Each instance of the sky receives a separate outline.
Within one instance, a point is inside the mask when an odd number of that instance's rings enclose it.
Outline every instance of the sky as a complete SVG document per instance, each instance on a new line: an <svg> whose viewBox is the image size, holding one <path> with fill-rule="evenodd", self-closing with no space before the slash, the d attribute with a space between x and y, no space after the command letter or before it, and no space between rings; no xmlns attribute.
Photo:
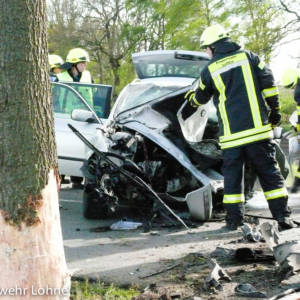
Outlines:
<svg viewBox="0 0 300 300"><path fill-rule="evenodd" d="M275 56L271 59L270 66L274 74L276 81L280 81L282 74L286 68L291 67L296 67L300 62L300 58L296 59L295 57L300 57L300 40L298 40L281 46L275 51L275 55L277 53L279 54Z"/></svg>

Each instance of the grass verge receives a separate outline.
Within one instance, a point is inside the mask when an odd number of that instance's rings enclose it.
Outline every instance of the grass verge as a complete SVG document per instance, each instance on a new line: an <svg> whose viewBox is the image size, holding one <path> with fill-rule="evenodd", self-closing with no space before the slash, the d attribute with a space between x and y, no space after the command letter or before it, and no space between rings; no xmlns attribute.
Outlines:
<svg viewBox="0 0 300 300"><path fill-rule="evenodd" d="M70 300L116 300L114 299L123 300L129 300L133 297L138 295L141 293L136 289L131 287L127 288L119 288L112 285L106 285L100 282L91 283L87 280L83 281L72 280L71 293Z"/></svg>

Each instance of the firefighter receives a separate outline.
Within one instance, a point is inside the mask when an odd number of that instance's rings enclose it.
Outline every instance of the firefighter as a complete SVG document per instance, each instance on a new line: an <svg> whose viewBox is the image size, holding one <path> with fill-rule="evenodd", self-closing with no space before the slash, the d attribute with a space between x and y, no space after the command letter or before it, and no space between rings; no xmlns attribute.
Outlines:
<svg viewBox="0 0 300 300"><path fill-rule="evenodd" d="M59 81L68 82L94 83L90 71L86 70L87 64L90 60L89 55L84 49L80 48L74 48L69 51L66 58L66 62L61 67L64 71L57 75ZM93 107L93 95L92 91L90 87L81 87L77 90L89 104Z"/></svg>
<svg viewBox="0 0 300 300"><path fill-rule="evenodd" d="M62 58L58 55L52 54L50 55L49 56L50 75L50 81L53 82L58 81L57 74L59 74L61 72L61 68L60 68L63 63L64 65L64 62Z"/></svg>
<svg viewBox="0 0 300 300"><path fill-rule="evenodd" d="M212 96L217 110L219 122L219 140L223 155L223 165L222 170L224 178L224 193L223 202L226 212L226 227L230 230L235 230L243 224L244 208L244 195L242 185L245 161L250 161L253 165L257 174L273 217L278 223L280 230L291 229L296 226L290 217L291 213L287 205L288 195L283 178L279 171L275 157L275 148L272 142L273 134L273 128L279 124L281 119L279 98L278 93L271 70L260 60L258 56L249 51L241 50L239 45L231 41L229 35L222 26L217 24L207 27L202 34L200 40L200 47L205 49L211 59L202 71L196 88L187 92L185 98L194 106L199 106L208 102ZM269 112L265 102L269 105Z"/></svg>
<svg viewBox="0 0 300 300"><path fill-rule="evenodd" d="M298 69L293 68L289 68L284 71L284 72L282 76L282 85L287 88L290 88L295 89L294 94L294 100L296 101L297 107L297 112L298 118L296 128L295 128L298 134L298 140L300 143L300 89L300 70ZM295 179L291 189L292 194L293 193L297 193L300 188L300 159L299 161L299 165L295 175Z"/></svg>
<svg viewBox="0 0 300 300"><path fill-rule="evenodd" d="M87 63L90 61L89 56L89 54L84 49L80 48L74 48L69 51L66 58L66 63L62 65L62 69L66 70L66 72L64 72L60 73L59 78L60 81L71 82L77 82L92 83L93 81L90 72L86 70Z"/></svg>
<svg viewBox="0 0 300 300"><path fill-rule="evenodd" d="M86 70L87 63L90 61L88 52L81 48L74 48L69 51L66 58L66 63L61 66L62 69L65 70L57 75L59 81L66 82L74 82L89 83L93 83L92 77L89 71ZM91 87L79 87L77 90L88 103L93 107L93 95ZM73 188L83 188L82 182L83 178L76 176L71 176L70 179L73 184ZM67 104L66 111L74 109L70 100Z"/></svg>

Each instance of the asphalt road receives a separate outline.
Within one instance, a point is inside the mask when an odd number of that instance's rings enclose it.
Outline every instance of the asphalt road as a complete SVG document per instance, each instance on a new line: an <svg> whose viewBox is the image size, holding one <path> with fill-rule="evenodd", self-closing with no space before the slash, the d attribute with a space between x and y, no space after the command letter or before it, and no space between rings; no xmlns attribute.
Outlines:
<svg viewBox="0 0 300 300"><path fill-rule="evenodd" d="M69 270L75 277L86 277L120 285L135 284L147 284L147 280L140 280L140 277L152 273L164 265L167 260L179 258L190 253L210 253L217 247L238 239L242 236L241 231L227 232L222 229L224 222L207 222L193 230L193 235L183 228L179 229L162 229L155 233L143 233L142 229L127 231L117 231L93 232L96 227L110 225L118 220L85 220L82 214L82 190L71 189L71 185L63 185L59 197L62 228L66 258ZM262 194L258 192L248 206L248 212L254 213L266 216L270 216L267 206ZM293 208L294 217L300 221L300 194L292 194L290 198L290 204ZM300 229L296 228L285 232L286 237L290 235L292 239L300 239Z"/></svg>

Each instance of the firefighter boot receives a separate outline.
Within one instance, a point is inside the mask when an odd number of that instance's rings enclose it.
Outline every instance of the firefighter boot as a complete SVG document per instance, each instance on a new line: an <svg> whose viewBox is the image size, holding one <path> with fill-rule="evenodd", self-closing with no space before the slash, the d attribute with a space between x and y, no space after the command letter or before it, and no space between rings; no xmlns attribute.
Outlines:
<svg viewBox="0 0 300 300"><path fill-rule="evenodd" d="M235 203L233 204L224 204L224 208L225 208L227 213L226 214L225 221L226 219L226 228L229 230L237 230L239 226L242 226L243 224L244 212L244 204L242 203Z"/></svg>
<svg viewBox="0 0 300 300"><path fill-rule="evenodd" d="M300 191L300 178L296 177L295 178L295 179L290 191L292 193L298 193L296 192Z"/></svg>
<svg viewBox="0 0 300 300"><path fill-rule="evenodd" d="M278 227L279 231L287 230L293 228L297 227L296 225L290 217L291 213L291 211L287 204L288 200L288 197L280 197L282 198L273 199L268 201L269 208L271 212L273 217L278 223Z"/></svg>

